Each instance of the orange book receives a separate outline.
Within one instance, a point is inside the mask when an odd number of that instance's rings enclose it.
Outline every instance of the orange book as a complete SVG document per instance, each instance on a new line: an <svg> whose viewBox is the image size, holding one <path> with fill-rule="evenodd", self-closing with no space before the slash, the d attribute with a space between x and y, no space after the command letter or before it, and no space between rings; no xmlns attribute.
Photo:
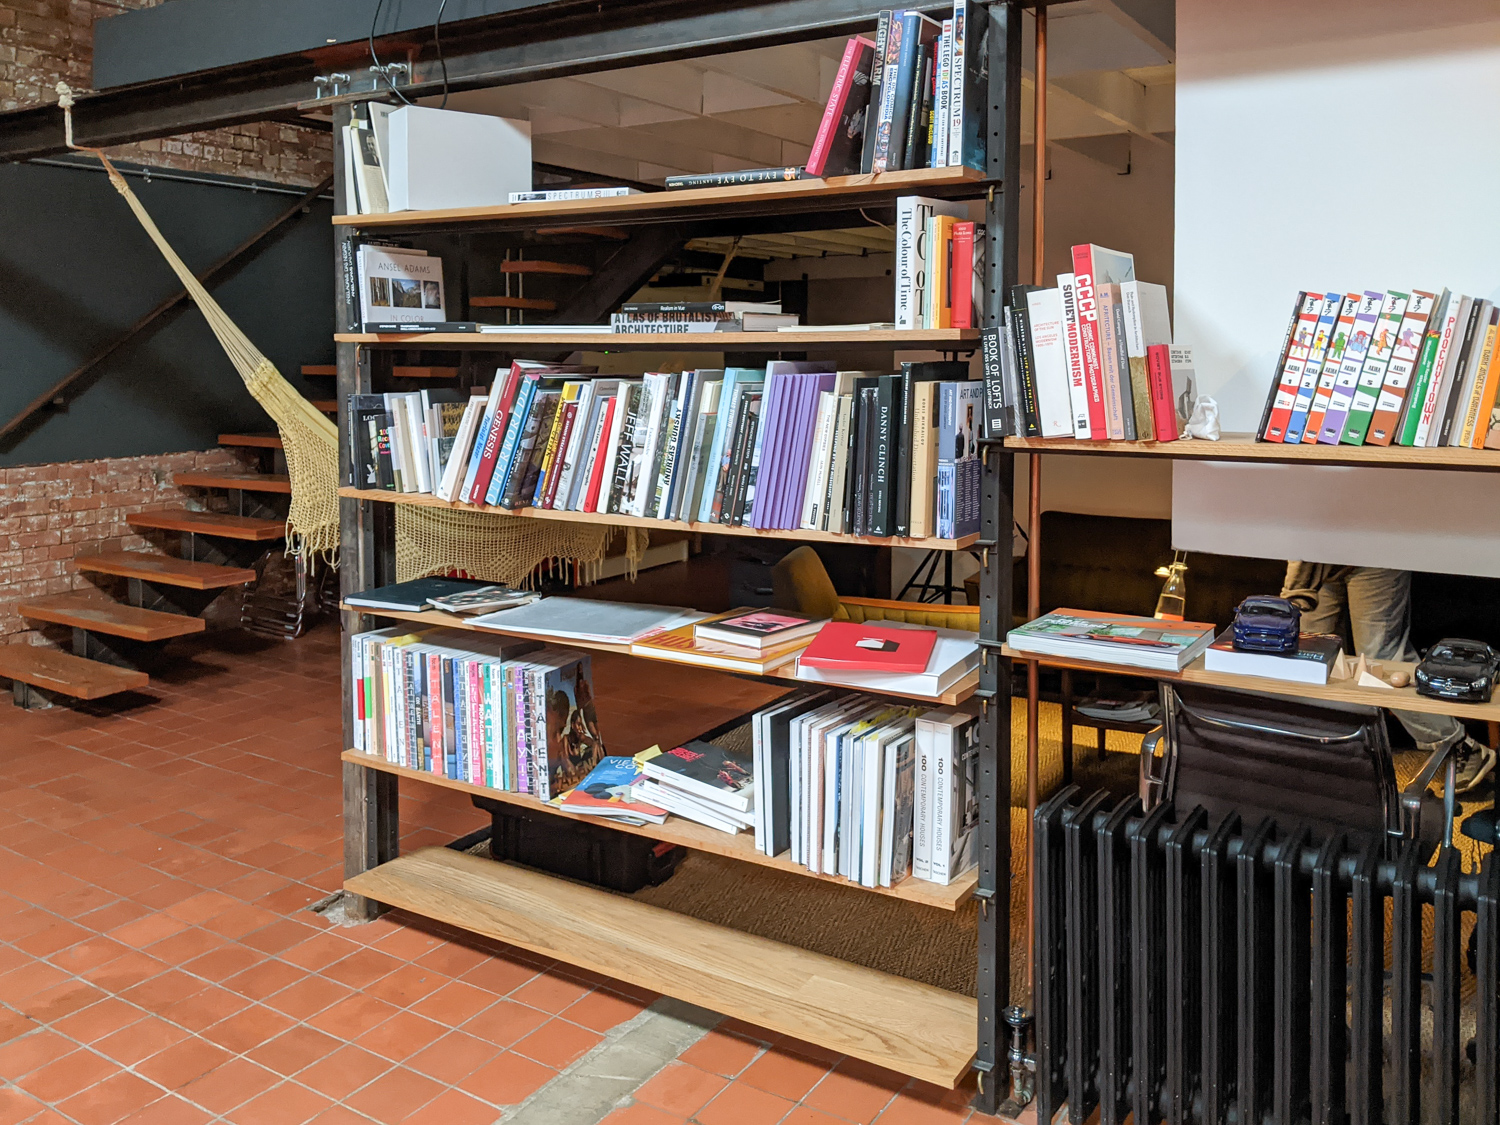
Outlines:
<svg viewBox="0 0 1500 1125"><path fill-rule="evenodd" d="M1496 339L1492 350L1482 389L1479 393L1479 408L1470 443L1471 448L1494 448L1487 439L1496 435L1495 418L1495 407L1500 384L1500 339Z"/></svg>
<svg viewBox="0 0 1500 1125"><path fill-rule="evenodd" d="M673 629L657 631L640 638L631 644L631 654L757 675L763 675L791 662L807 645L812 638L808 637L783 645L758 651L748 647L696 639L693 624ZM707 620L712 621L733 614L724 614Z"/></svg>
<svg viewBox="0 0 1500 1125"><path fill-rule="evenodd" d="M928 327L936 329L952 328L951 277L953 259L952 248L953 229L957 221L953 216L935 215L931 219L931 238L928 257L927 293L929 298Z"/></svg>

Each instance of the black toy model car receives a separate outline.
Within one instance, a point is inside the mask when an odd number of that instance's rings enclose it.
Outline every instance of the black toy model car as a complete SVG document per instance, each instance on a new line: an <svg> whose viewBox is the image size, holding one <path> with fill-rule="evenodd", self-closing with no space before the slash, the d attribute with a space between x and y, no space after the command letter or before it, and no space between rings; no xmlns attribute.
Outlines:
<svg viewBox="0 0 1500 1125"><path fill-rule="evenodd" d="M1232 630L1233 649L1239 651L1285 655L1298 652L1300 636L1300 609L1284 598L1269 596L1252 596L1243 600L1236 609Z"/></svg>
<svg viewBox="0 0 1500 1125"><path fill-rule="evenodd" d="M1483 703L1491 699L1500 665L1500 655L1489 645L1483 642L1464 639L1444 639L1433 645L1415 669L1414 680L1417 694L1448 700Z"/></svg>

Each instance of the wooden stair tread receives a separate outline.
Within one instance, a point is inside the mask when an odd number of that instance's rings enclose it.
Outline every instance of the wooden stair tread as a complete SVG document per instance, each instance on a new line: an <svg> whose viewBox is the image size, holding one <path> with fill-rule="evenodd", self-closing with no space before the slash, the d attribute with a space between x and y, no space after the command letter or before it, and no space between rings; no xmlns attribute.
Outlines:
<svg viewBox="0 0 1500 1125"><path fill-rule="evenodd" d="M326 413L337 413L338 409L338 404L336 400L330 399L314 399L310 401L313 406L320 411Z"/></svg>
<svg viewBox="0 0 1500 1125"><path fill-rule="evenodd" d="M476 308L507 308L542 311L554 311L558 308L556 301L546 299L505 296L481 296L469 298L469 304Z"/></svg>
<svg viewBox="0 0 1500 1125"><path fill-rule="evenodd" d="M213 488L271 493L290 494L289 476L285 474L245 473L224 473L208 471L194 471L174 473L174 484L203 488Z"/></svg>
<svg viewBox="0 0 1500 1125"><path fill-rule="evenodd" d="M398 378L429 379L449 379L458 377L459 371L458 367L436 366L413 366L393 365L392 370L392 376Z"/></svg>
<svg viewBox="0 0 1500 1125"><path fill-rule="evenodd" d="M76 592L25 602L18 607L21 615L29 619L85 629L92 632L146 642L154 642L205 631L206 623L202 618L145 609L105 600L85 592Z"/></svg>
<svg viewBox="0 0 1500 1125"><path fill-rule="evenodd" d="M580 264L521 259L501 262L501 272L505 274L532 274L574 276L592 276L594 269Z"/></svg>
<svg viewBox="0 0 1500 1125"><path fill-rule="evenodd" d="M977 1005L975 999L741 932L534 871L442 848L425 848L346 880L345 887L359 895L647 988L951 1089L967 1074L977 1048Z"/></svg>
<svg viewBox="0 0 1500 1125"><path fill-rule="evenodd" d="M250 568L231 567L142 552L119 550L75 557L75 564L80 571L140 579L164 585L203 590L247 584L256 581L256 572Z"/></svg>
<svg viewBox="0 0 1500 1125"><path fill-rule="evenodd" d="M223 446L281 449L283 444L278 433L253 433L251 434L218 434L218 444Z"/></svg>
<svg viewBox="0 0 1500 1125"><path fill-rule="evenodd" d="M625 228L614 226L550 226L536 228L533 233L539 236L578 236L596 238L612 241L627 241L631 236Z"/></svg>
<svg viewBox="0 0 1500 1125"><path fill-rule="evenodd" d="M337 376L337 365L302 365L300 370L302 375L307 376Z"/></svg>
<svg viewBox="0 0 1500 1125"><path fill-rule="evenodd" d="M247 541L268 541L283 538L285 534L285 522L281 520L239 516L230 514L182 509L170 509L136 513L129 516L126 522L133 528L147 528L194 533Z"/></svg>
<svg viewBox="0 0 1500 1125"><path fill-rule="evenodd" d="M146 673L86 659L53 649L23 644L0 645L0 676L31 685L46 691L53 691L80 699L90 700L145 687L150 683Z"/></svg>

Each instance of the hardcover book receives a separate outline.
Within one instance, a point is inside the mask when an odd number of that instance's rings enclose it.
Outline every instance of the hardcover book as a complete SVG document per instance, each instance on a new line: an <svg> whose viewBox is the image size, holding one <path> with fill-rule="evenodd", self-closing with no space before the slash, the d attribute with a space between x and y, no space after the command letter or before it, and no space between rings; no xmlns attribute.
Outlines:
<svg viewBox="0 0 1500 1125"><path fill-rule="evenodd" d="M1325 293L1311 349L1304 366L1302 377L1283 438L1284 444L1300 444L1306 431L1309 416L1345 297L1334 290Z"/></svg>
<svg viewBox="0 0 1500 1125"><path fill-rule="evenodd" d="M1391 291L1386 294L1363 365L1340 440L1342 444L1357 445L1364 444L1400 331L1410 294Z"/></svg>
<svg viewBox="0 0 1500 1125"><path fill-rule="evenodd" d="M694 634L698 639L714 641L760 651L783 645L816 635L826 622L786 610L754 609L741 609L694 625Z"/></svg>
<svg viewBox="0 0 1500 1125"><path fill-rule="evenodd" d="M1385 300L1385 293L1376 291L1363 291L1350 337L1344 349L1342 361L1335 379L1329 405L1316 441L1323 444L1339 444L1353 400L1366 355L1372 342L1377 322Z"/></svg>
<svg viewBox="0 0 1500 1125"><path fill-rule="evenodd" d="M1202 623L1158 620L1154 618L1067 609L1059 609L1009 631L1006 644L1016 651L1029 654L1059 656L1088 661L1166 671L1179 671L1205 650L1214 638L1214 626Z"/></svg>
<svg viewBox="0 0 1500 1125"><path fill-rule="evenodd" d="M1352 331L1362 297L1356 293L1342 295L1340 311L1325 356L1302 433L1301 444L1313 444L1317 442L1331 401L1334 387Z"/></svg>
<svg viewBox="0 0 1500 1125"><path fill-rule="evenodd" d="M1233 645L1233 629L1225 629L1204 652L1204 670L1211 672L1255 676L1300 683L1323 685L1328 683L1330 672L1342 651L1342 643L1337 636L1301 633L1298 651L1286 655L1236 651Z"/></svg>
<svg viewBox="0 0 1500 1125"><path fill-rule="evenodd" d="M825 625L799 658L799 664L810 667L846 671L867 671L915 674L925 671L937 639L937 630L896 628L875 623L859 623L835 621Z"/></svg>
<svg viewBox="0 0 1500 1125"><path fill-rule="evenodd" d="M641 767L645 776L669 788L678 788L693 796L741 813L747 812L754 807L756 781L753 769L753 755L696 740L646 760Z"/></svg>
<svg viewBox="0 0 1500 1125"><path fill-rule="evenodd" d="M806 168L808 176L839 176L859 173L870 104L871 86L870 73L876 45L866 37L854 37L847 43Z"/></svg>

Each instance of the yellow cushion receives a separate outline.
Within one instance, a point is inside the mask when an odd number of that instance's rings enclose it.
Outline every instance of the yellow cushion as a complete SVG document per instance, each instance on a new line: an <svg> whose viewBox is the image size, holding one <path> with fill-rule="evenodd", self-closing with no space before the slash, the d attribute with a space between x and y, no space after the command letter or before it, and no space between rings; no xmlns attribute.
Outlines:
<svg viewBox="0 0 1500 1125"><path fill-rule="evenodd" d="M802 544L784 556L772 569L773 603L778 608L793 610L813 618L831 618L839 607L839 597L819 557L811 547Z"/></svg>
<svg viewBox="0 0 1500 1125"><path fill-rule="evenodd" d="M946 628L977 632L979 624L979 608L881 599L841 598L834 619L859 623L870 621L890 621L914 624L927 627Z"/></svg>

